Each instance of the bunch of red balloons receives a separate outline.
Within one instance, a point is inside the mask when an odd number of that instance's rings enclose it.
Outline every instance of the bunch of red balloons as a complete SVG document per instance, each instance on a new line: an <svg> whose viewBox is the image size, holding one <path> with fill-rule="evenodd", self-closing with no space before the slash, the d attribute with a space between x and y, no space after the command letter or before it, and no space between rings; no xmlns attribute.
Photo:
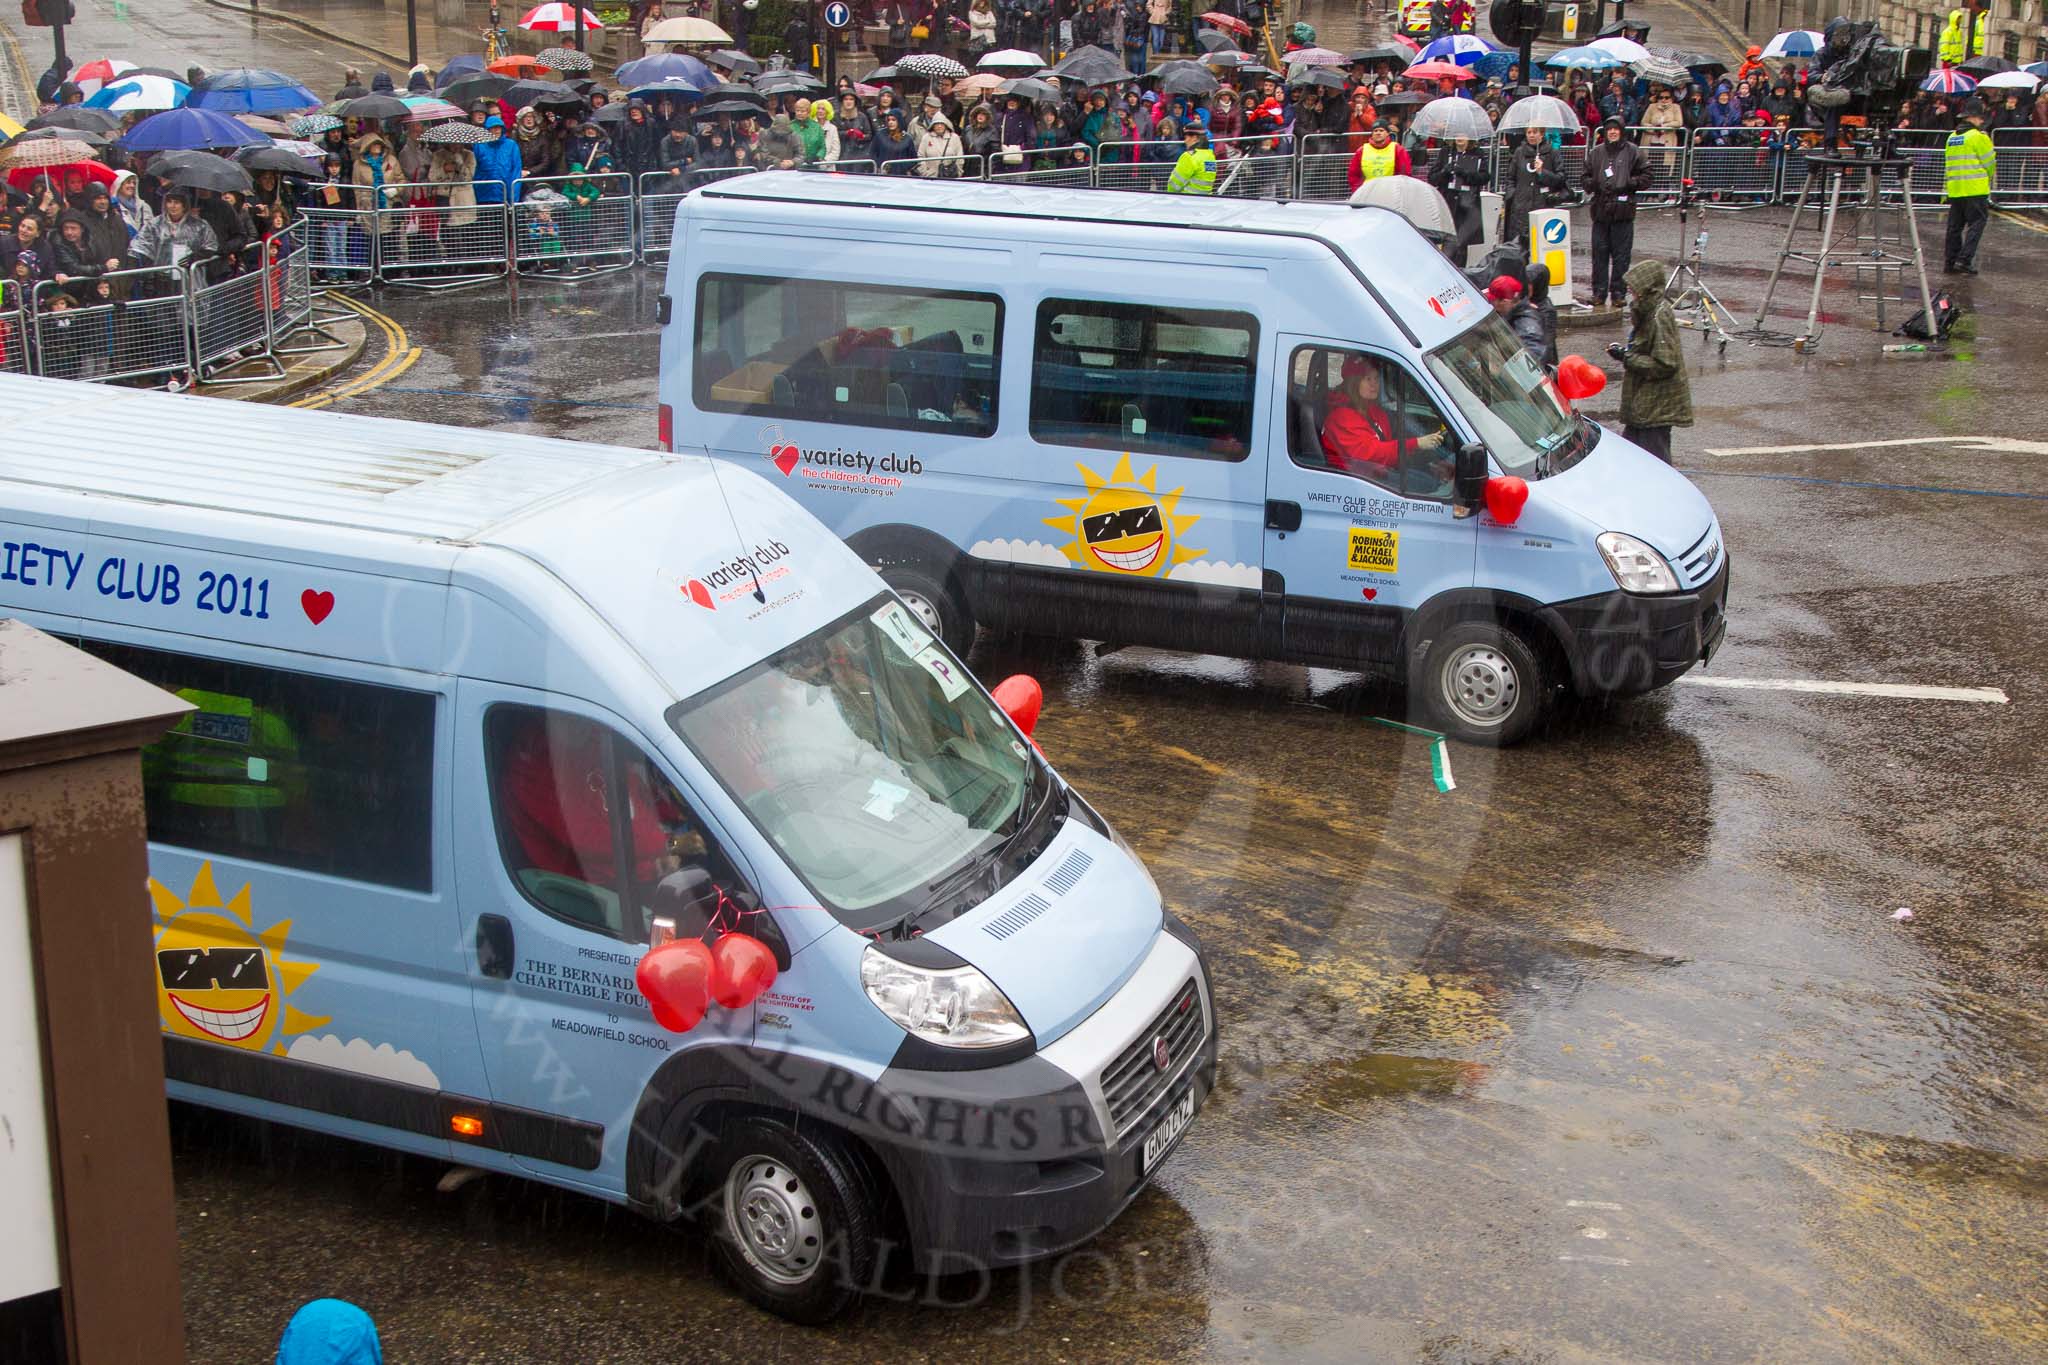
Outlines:
<svg viewBox="0 0 2048 1365"><path fill-rule="evenodd" d="M661 1027L678 1033L691 1031L702 1019L712 1002L731 1011L743 1008L772 986L778 974L773 952L760 940L745 933L727 932L708 946L699 938L678 939L647 952L636 967L635 982Z"/></svg>

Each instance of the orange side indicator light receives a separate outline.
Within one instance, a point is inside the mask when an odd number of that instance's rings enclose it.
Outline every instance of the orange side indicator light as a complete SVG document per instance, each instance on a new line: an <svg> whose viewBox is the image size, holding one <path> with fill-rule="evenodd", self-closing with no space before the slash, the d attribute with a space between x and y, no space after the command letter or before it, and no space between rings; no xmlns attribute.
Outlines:
<svg viewBox="0 0 2048 1365"><path fill-rule="evenodd" d="M452 1130L457 1137L472 1139L481 1138L484 1132L484 1122L480 1117L458 1114L452 1116L450 1121Z"/></svg>

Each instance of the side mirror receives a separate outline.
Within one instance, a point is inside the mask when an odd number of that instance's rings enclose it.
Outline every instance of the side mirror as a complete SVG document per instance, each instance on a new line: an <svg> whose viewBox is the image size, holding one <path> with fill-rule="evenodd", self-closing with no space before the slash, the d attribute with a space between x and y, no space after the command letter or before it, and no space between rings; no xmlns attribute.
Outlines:
<svg viewBox="0 0 2048 1365"><path fill-rule="evenodd" d="M1460 517L1473 514L1482 503L1488 470L1487 449L1483 442L1471 441L1460 446L1456 453L1454 465L1454 508Z"/></svg>

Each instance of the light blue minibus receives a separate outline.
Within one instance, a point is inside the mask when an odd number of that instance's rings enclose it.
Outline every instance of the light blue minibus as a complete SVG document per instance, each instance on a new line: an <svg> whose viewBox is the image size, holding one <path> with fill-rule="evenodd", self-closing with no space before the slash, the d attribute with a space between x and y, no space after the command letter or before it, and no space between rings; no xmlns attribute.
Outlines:
<svg viewBox="0 0 2048 1365"><path fill-rule="evenodd" d="M1620 696L1661 687L1711 656L1724 635L1729 560L1713 509L1686 477L1570 408L1477 291L1397 215L1375 208L769 172L702 188L679 205L663 306L661 440L767 473L853 546L959 654L979 627L1393 673L1442 729L1468 740L1504 744L1525 736L1559 695ZM1488 479L1524 482L1527 502L1507 521L1484 508Z"/></svg>
<svg viewBox="0 0 2048 1365"><path fill-rule="evenodd" d="M985 1271L1068 1248L1113 1220L1173 1151L1215 1081L1217 1018L1201 953L1131 850L882 581L780 490L752 473L646 451L0 375L0 615L22 618L182 696L196 708L142 758L153 913L120 931L154 934L166 1067L173 1097L590 1193L662 1220L701 1215L741 1291L775 1313L821 1322L880 1279L888 1247L907 1247L922 1272ZM727 941L773 959L774 979L656 1022L673 980L646 975L654 956Z"/></svg>

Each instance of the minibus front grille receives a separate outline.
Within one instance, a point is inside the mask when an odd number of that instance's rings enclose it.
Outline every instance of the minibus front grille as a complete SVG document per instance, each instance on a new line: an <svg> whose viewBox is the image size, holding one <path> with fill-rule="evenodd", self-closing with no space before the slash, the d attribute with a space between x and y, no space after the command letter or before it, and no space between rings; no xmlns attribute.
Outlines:
<svg viewBox="0 0 2048 1365"><path fill-rule="evenodd" d="M1686 586L1695 586L1705 582L1711 575L1721 557L1722 545L1714 527L1710 526L1707 532L1680 556L1679 569L1684 576Z"/></svg>
<svg viewBox="0 0 2048 1365"><path fill-rule="evenodd" d="M1121 1140L1142 1122L1194 1062L1207 1033L1202 999L1193 978L1189 980L1102 1073L1099 1081L1117 1139ZM1166 1066L1159 1066L1158 1042L1165 1042Z"/></svg>

